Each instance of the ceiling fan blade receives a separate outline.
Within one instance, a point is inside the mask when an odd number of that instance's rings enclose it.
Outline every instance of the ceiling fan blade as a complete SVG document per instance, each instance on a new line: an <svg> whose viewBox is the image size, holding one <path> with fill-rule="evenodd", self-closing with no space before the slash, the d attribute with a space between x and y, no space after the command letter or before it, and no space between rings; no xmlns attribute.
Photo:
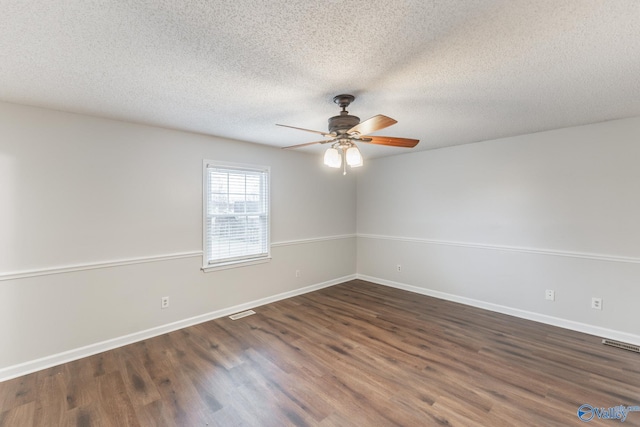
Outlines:
<svg viewBox="0 0 640 427"><path fill-rule="evenodd" d="M326 140L316 141L300 144L294 145L292 146L282 147L282 149L287 149L298 148L311 145L318 144L323 144L336 141L334 140L336 139L332 139L330 140Z"/></svg>
<svg viewBox="0 0 640 427"><path fill-rule="evenodd" d="M419 140L415 139L402 138L382 136L367 136L366 138L362 138L361 141L364 142L374 144L390 146L399 147L411 148L416 146L419 142Z"/></svg>
<svg viewBox="0 0 640 427"><path fill-rule="evenodd" d="M360 135L369 135L367 134L386 128L398 122L393 119L383 115L376 115L364 121L353 127L346 132L349 134L353 133L357 133Z"/></svg>
<svg viewBox="0 0 640 427"><path fill-rule="evenodd" d="M334 134L318 131L302 128L285 125L279 124L275 124L278 126L290 128L308 132L314 133L322 135L326 137L332 137L336 136Z"/></svg>

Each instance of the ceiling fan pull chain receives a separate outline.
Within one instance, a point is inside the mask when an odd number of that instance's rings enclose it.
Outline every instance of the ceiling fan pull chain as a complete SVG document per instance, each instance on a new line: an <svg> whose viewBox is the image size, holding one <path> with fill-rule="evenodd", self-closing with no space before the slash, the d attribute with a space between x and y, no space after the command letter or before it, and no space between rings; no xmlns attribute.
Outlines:
<svg viewBox="0 0 640 427"><path fill-rule="evenodd" d="M345 176L347 174L346 169L346 157L345 150L342 148L341 148L343 160L343 176Z"/></svg>

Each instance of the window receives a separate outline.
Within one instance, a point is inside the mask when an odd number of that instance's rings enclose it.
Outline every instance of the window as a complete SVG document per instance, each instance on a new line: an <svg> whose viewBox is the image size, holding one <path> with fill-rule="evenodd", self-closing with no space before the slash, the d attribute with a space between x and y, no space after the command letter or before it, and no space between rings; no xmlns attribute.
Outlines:
<svg viewBox="0 0 640 427"><path fill-rule="evenodd" d="M269 167L242 165L205 161L203 174L204 182L204 251L203 270L236 266L241 263L250 263L269 260L270 256L269 227Z"/></svg>

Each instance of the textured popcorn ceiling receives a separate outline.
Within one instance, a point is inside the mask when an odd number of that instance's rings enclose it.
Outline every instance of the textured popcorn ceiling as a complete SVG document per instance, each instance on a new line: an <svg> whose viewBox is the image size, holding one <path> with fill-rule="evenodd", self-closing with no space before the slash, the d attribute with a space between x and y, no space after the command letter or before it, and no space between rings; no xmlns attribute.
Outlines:
<svg viewBox="0 0 640 427"><path fill-rule="evenodd" d="M358 97L348 110L363 120L381 112L400 122L376 134L421 139L415 151L640 115L640 0L413 1L351 0L226 0L222 1L146 0L0 0L0 100L132 121L279 146L317 140L318 135L273 126L278 123L325 131L328 118L340 110L331 102L334 95L348 92ZM409 152L409 149L368 146L361 147L366 158ZM303 150L320 152L325 146L317 146Z"/></svg>

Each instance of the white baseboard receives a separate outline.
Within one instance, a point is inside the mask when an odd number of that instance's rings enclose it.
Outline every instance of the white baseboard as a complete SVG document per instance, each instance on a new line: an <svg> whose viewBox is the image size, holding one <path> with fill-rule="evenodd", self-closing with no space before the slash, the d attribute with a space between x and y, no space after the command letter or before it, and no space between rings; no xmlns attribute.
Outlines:
<svg viewBox="0 0 640 427"><path fill-rule="evenodd" d="M512 316L588 334L636 345L640 345L640 336L624 332L609 329L564 319L528 311L451 294L379 278L358 274L356 278L378 284L408 291L440 299L446 300Z"/></svg>
<svg viewBox="0 0 640 427"><path fill-rule="evenodd" d="M7 367L0 369L0 382L35 372L44 369L100 353L170 332L246 310L251 309L267 304L318 290L357 278L355 274L342 277L328 281L241 304L190 318L119 337L82 347Z"/></svg>

